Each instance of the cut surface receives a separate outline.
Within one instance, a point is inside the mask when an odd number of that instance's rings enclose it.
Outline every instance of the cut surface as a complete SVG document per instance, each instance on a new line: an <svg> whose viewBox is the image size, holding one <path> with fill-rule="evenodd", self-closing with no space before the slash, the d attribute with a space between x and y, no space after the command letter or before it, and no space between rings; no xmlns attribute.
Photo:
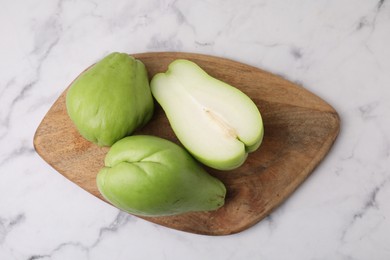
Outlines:
<svg viewBox="0 0 390 260"><path fill-rule="evenodd" d="M152 93L164 110L174 131L183 145L199 160L209 166L218 169L231 169L240 165L247 156L247 152L255 150L259 145L263 136L263 129L262 120L258 109L251 99L241 91L221 81L209 76L194 63L184 60L178 60L170 64L167 72L156 75L151 82Z"/></svg>
<svg viewBox="0 0 390 260"><path fill-rule="evenodd" d="M225 235L240 232L252 226L268 215L292 194L327 154L338 134L340 121L336 111L319 97L296 85L277 76L244 64L221 58L204 55L184 53L146 53L133 55L146 65L151 79L155 74L167 71L167 66L174 60L179 58L192 60L198 64L209 74L245 91L260 109L265 126L264 139L260 148L249 155L245 163L239 168L227 173L210 169L206 170L223 181L227 189L227 197L224 206L215 212L198 212L175 216L154 218L148 217L143 219L168 227L188 232L211 235ZM108 149L99 147L83 139L74 127L66 112L65 101L66 90L54 104L45 116L37 130L34 139L34 146L39 155L61 174L93 195L105 201L98 191L96 184L96 175L104 165L104 160ZM152 120L136 134L147 134L159 136L179 143L169 124L164 112L157 106Z"/></svg>

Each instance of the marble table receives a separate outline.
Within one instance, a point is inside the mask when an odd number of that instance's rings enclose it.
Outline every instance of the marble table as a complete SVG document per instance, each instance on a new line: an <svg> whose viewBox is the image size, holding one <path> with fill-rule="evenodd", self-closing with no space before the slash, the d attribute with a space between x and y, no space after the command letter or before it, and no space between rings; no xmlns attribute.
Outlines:
<svg viewBox="0 0 390 260"><path fill-rule="evenodd" d="M390 259L390 2L369 0L269 1L265 0L229 1L140 0L124 1L15 0L1 2L0 14L0 260L69 259L330 259ZM202 53L231 59L270 71L302 86L326 100L338 111L342 122L339 137L327 157L297 191L268 217L251 228L235 235L215 237L190 234L159 226L122 212L97 199L67 180L44 162L33 149L32 141L36 128L53 103L71 81L86 67L112 51L131 53L158 51L176 51Z"/></svg>

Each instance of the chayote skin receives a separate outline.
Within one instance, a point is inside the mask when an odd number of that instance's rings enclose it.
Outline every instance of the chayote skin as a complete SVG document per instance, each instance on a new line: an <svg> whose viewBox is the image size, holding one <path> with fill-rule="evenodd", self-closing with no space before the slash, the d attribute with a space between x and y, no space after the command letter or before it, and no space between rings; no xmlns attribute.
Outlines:
<svg viewBox="0 0 390 260"><path fill-rule="evenodd" d="M146 124L152 117L154 106L149 84L146 68L142 62L124 53L111 53L79 76L69 88L66 99L66 104L68 113L81 135L88 140L102 146L110 146L118 140L132 133L138 128Z"/></svg>
<svg viewBox="0 0 390 260"><path fill-rule="evenodd" d="M170 141L155 136L133 135L122 139L114 144L110 149L105 159L105 167L101 169L97 176L97 185L102 195L115 206L129 213L142 216L161 216L174 215L194 211L205 211L216 210L224 204L226 189L222 182L208 174L184 149Z"/></svg>

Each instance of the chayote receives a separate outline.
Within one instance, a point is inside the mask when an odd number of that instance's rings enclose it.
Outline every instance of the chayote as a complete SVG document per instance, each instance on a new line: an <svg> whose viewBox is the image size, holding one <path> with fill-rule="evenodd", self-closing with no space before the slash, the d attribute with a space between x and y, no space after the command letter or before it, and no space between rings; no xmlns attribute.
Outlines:
<svg viewBox="0 0 390 260"><path fill-rule="evenodd" d="M153 136L141 135L133 135L120 140L111 147L105 158L105 167L101 169L97 176L97 185L100 192L107 200L120 209L133 214L143 216L159 216L174 215L194 211L205 211L216 210L224 204L226 189L222 182L208 174L183 148L168 140Z"/></svg>
<svg viewBox="0 0 390 260"><path fill-rule="evenodd" d="M111 53L100 61L84 72L72 83L67 93L66 100L66 105L68 114L82 136L88 140L102 146L110 146L120 139L132 133L138 128L146 124L152 117L154 106L149 84L146 68L142 62L124 53Z"/></svg>

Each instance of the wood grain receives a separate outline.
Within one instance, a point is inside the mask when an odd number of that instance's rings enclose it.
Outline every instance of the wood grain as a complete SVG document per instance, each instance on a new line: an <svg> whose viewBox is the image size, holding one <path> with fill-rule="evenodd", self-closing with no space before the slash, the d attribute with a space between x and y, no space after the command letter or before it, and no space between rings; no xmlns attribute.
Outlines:
<svg viewBox="0 0 390 260"><path fill-rule="evenodd" d="M235 170L224 172L206 168L209 173L219 178L226 186L228 191L225 206L214 212L198 212L166 217L143 217L148 221L179 230L206 235L224 235L236 233L245 230L260 221L287 198L308 176L328 152L339 132L339 117L335 110L320 98L301 87L268 72L234 61L216 57L198 54L165 52L167 53L146 53L133 55L146 65L150 78L156 73L165 71L169 63L178 58L188 59L194 61L212 76L222 80L240 89L253 99L263 116L265 135L260 149L250 155L243 166ZM65 177L98 198L104 200L98 191L95 180L96 174L103 165L104 158L109 148L101 148L87 141L80 136L67 114L65 104L66 89L48 112L37 129L34 139L35 149L44 160ZM155 114L150 123L135 134L149 134L166 138L180 144L176 138L162 109L156 104Z"/></svg>

